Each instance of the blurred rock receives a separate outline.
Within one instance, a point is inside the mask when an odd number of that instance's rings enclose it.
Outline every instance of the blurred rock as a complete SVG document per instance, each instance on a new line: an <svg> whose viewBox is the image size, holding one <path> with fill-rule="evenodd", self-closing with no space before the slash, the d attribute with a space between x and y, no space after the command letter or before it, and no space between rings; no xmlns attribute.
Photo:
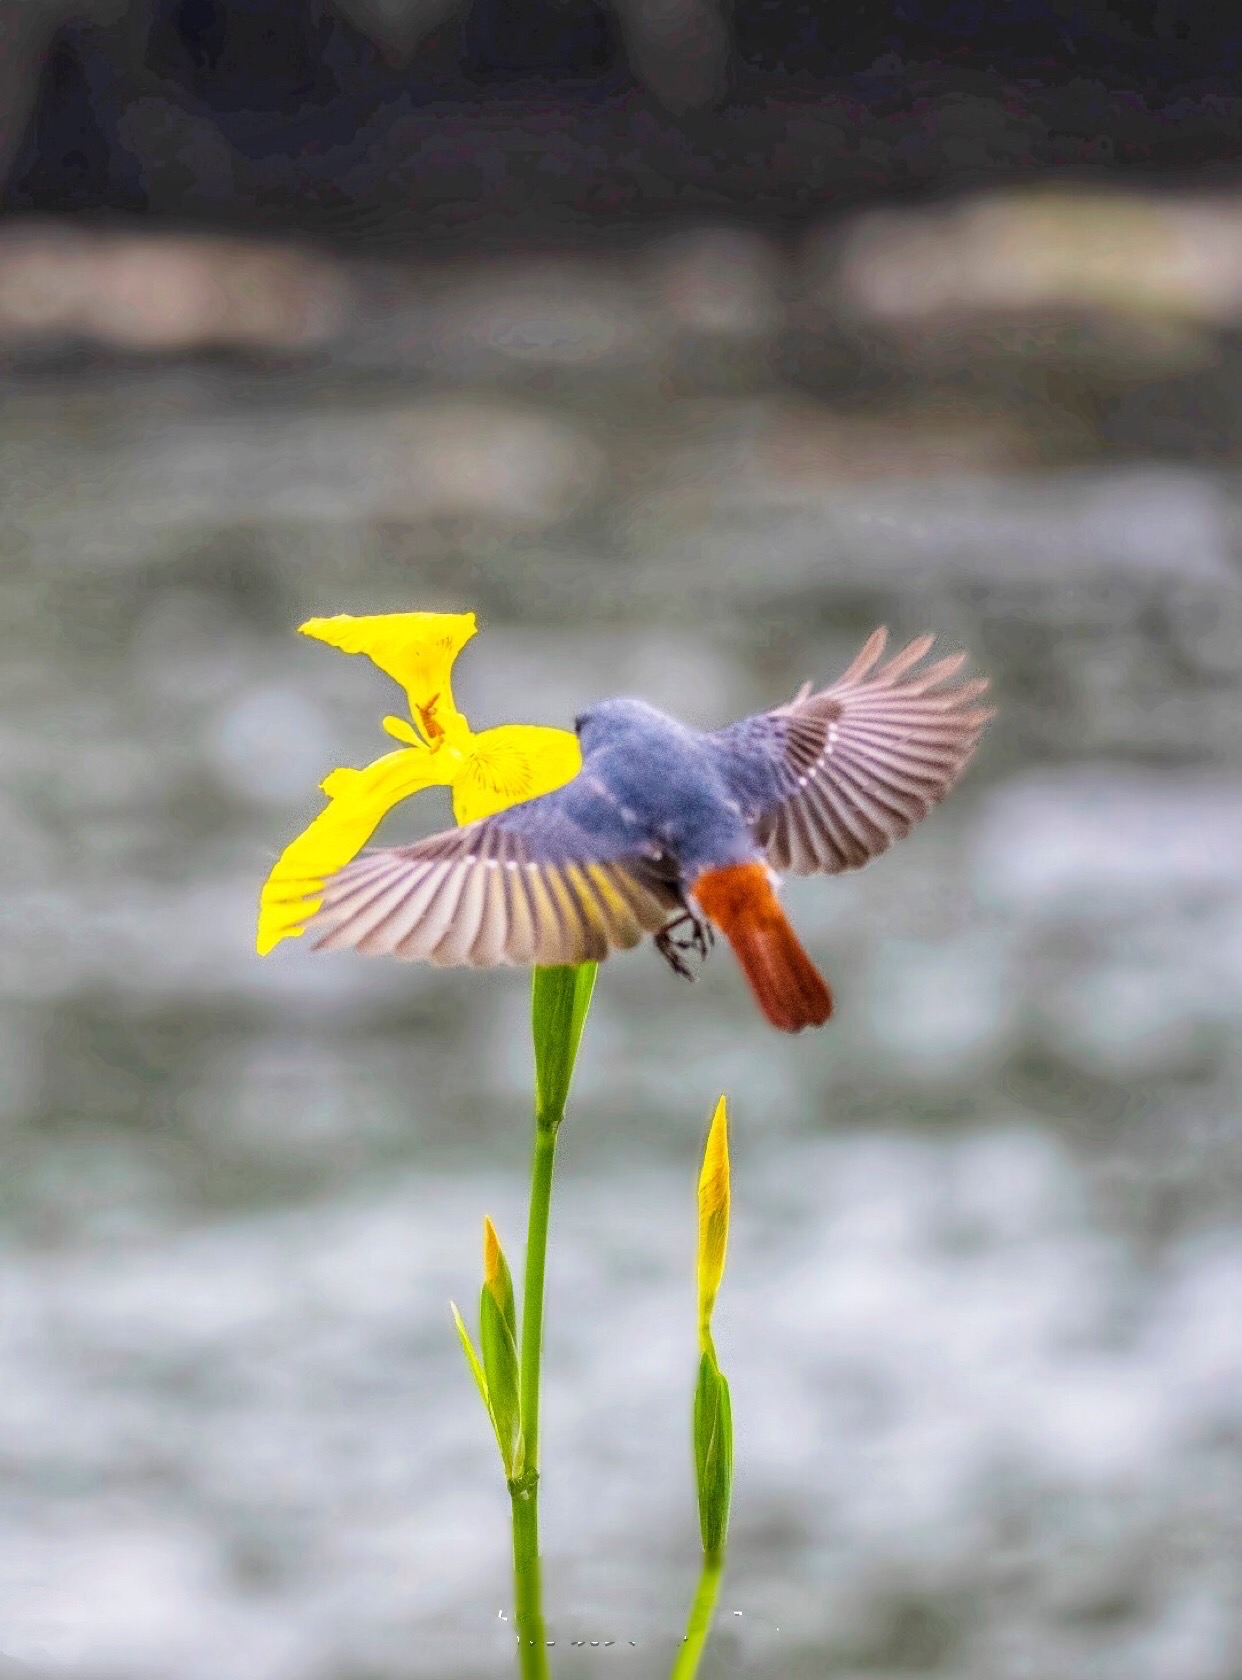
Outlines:
<svg viewBox="0 0 1242 1680"><path fill-rule="evenodd" d="M344 275L328 260L299 249L241 241L84 233L65 227L52 232L21 230L0 234L0 338L12 346L30 342L86 339L125 352L183 354L207 349L232 348L280 354L309 352L322 346L338 331L348 294Z"/></svg>
<svg viewBox="0 0 1242 1680"><path fill-rule="evenodd" d="M650 272L657 298L679 330L706 337L750 340L770 336L783 320L783 264L771 243L757 234L722 226L681 233L657 245L651 254Z"/></svg>
<svg viewBox="0 0 1242 1680"><path fill-rule="evenodd" d="M620 369L647 354L652 325L639 309L625 274L590 261L549 258L522 261L519 257L481 267L472 264L452 276L450 284L431 285L425 299L424 353L427 363L442 376L477 378L499 368L518 366L597 370Z"/></svg>
<svg viewBox="0 0 1242 1680"><path fill-rule="evenodd" d="M1242 314L1242 206L1233 197L1137 196L1045 189L970 200L947 209L879 212L862 217L844 241L829 281L845 310L876 323L930 320L943 315L1035 314L1053 310L1152 315L1219 328L1234 325Z"/></svg>

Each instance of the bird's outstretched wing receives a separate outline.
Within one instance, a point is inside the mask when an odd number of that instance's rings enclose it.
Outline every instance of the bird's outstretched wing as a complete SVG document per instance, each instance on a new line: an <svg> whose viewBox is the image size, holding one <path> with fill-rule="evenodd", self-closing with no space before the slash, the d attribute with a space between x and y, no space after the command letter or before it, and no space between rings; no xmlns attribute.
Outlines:
<svg viewBox="0 0 1242 1680"><path fill-rule="evenodd" d="M565 787L490 817L407 846L367 851L325 883L320 907L306 929L318 949L348 949L446 965L489 967L505 963L553 966L603 959L613 947L627 948L663 926L682 904L675 865L628 836L603 791L582 774Z"/></svg>
<svg viewBox="0 0 1242 1680"><path fill-rule="evenodd" d="M751 765L734 773L752 831L775 869L801 874L840 872L860 867L904 835L946 795L963 770L992 711L975 703L987 686L986 678L945 686L967 659L961 652L916 670L932 646L932 635L921 636L880 666L888 632L880 627L869 638L847 671L830 687L811 693L809 685L789 703L717 733L724 765Z"/></svg>

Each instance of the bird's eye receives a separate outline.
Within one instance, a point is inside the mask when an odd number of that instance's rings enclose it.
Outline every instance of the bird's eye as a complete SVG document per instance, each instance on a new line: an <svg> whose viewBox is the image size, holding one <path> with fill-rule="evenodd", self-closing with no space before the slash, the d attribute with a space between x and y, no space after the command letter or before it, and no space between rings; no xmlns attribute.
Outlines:
<svg viewBox="0 0 1242 1680"><path fill-rule="evenodd" d="M581 713L574 718L574 725L575 733L580 734L589 714Z"/></svg>

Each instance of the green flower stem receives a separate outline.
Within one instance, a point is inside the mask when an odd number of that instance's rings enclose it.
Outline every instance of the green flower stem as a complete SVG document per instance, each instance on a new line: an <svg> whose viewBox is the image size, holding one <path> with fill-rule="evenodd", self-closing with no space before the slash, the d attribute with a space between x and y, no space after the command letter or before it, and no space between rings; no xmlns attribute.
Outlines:
<svg viewBox="0 0 1242 1680"><path fill-rule="evenodd" d="M669 1680L694 1680L709 1635L721 1583L724 1565L723 1550L705 1553L702 1570L688 1622L686 1636Z"/></svg>
<svg viewBox="0 0 1242 1680"><path fill-rule="evenodd" d="M532 1032L535 1055L535 1125L520 1336L519 1403L522 1437L520 1473L510 1482L515 1584L515 1616L521 1680L548 1680L547 1640L542 1601L538 1522L539 1420L546 1258L557 1134L564 1115L578 1050L593 991L596 969L590 962L576 967L535 968L532 989Z"/></svg>
<svg viewBox="0 0 1242 1680"><path fill-rule="evenodd" d="M546 1253L557 1133L560 1115L550 1122L537 1119L532 1167L522 1313L519 1385L523 1443L523 1474L511 1484L516 1620L522 1680L545 1680L549 1673L541 1589L538 1522L539 1414Z"/></svg>
<svg viewBox="0 0 1242 1680"><path fill-rule="evenodd" d="M522 1680L549 1680L546 1631L542 1603L542 1587L538 1532L537 1489L533 1479L527 1488L511 1487L515 1591L515 1616L519 1669Z"/></svg>
<svg viewBox="0 0 1242 1680"><path fill-rule="evenodd" d="M560 1115L549 1121L537 1121L532 1165L521 1330L519 1393L527 1474L537 1476L539 1465L539 1418L546 1256L557 1135Z"/></svg>

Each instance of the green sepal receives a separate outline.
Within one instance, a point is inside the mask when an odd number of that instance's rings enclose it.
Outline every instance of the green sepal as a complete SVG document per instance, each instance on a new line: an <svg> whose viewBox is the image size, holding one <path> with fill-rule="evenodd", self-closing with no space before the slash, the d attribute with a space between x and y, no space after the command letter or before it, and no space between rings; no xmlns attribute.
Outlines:
<svg viewBox="0 0 1242 1680"><path fill-rule="evenodd" d="M522 1455L519 1391L519 1364L514 1330L488 1285L483 1285L480 1298L480 1342L488 1405L506 1476L510 1481L522 1473ZM512 1292L510 1287L509 1309L512 1313Z"/></svg>
<svg viewBox="0 0 1242 1680"><path fill-rule="evenodd" d="M710 1350L701 1355L693 1409L694 1451L701 1535L704 1552L710 1556L719 1554L724 1548L730 1513L733 1460L733 1437L729 1385Z"/></svg>
<svg viewBox="0 0 1242 1680"><path fill-rule="evenodd" d="M537 1122L543 1126L557 1126L564 1115L579 1046L590 1005L598 964L590 962L575 966L535 967L532 985L532 1030L534 1042Z"/></svg>

